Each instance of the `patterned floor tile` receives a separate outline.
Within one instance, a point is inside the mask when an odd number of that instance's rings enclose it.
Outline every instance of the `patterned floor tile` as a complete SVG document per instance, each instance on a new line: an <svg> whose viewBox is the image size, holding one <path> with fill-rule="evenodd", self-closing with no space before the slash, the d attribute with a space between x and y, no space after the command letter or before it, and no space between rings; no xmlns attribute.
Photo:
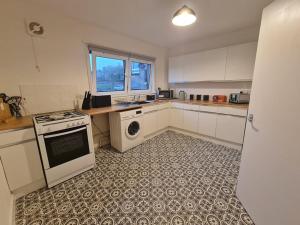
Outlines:
<svg viewBox="0 0 300 225"><path fill-rule="evenodd" d="M254 224L235 195L235 190L239 168L241 152L236 150L184 135L169 131L147 141L140 145L124 153L119 153L109 147L102 148L96 155L96 167L50 189L44 188L16 200L16 225L77 225L81 224L100 225L183 225L249 225Z"/></svg>

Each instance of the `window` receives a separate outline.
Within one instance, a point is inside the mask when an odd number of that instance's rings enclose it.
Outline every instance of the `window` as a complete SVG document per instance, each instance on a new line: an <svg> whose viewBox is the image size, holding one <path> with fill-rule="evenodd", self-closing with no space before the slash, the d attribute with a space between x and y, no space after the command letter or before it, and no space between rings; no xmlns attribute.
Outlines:
<svg viewBox="0 0 300 225"><path fill-rule="evenodd" d="M141 59L136 58L132 58L128 56L122 56L114 54L106 53L99 51L90 50L89 58L91 75L91 82L90 82L92 93L95 95L115 94L146 93L150 93L154 91L153 81L154 79L154 65L153 61L149 61Z"/></svg>
<svg viewBox="0 0 300 225"><path fill-rule="evenodd" d="M152 65L148 63L144 63L135 61L131 61L131 90L149 90L150 88L151 66Z"/></svg>
<svg viewBox="0 0 300 225"><path fill-rule="evenodd" d="M125 89L125 78L126 64L125 60L110 58L96 56L96 91L99 92L103 92L124 91Z"/></svg>

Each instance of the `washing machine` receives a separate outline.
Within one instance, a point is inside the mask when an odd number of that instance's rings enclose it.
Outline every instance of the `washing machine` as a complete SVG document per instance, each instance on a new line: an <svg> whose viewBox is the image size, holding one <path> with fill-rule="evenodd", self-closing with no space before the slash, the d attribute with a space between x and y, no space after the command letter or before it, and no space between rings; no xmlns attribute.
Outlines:
<svg viewBox="0 0 300 225"><path fill-rule="evenodd" d="M111 145L116 149L122 152L126 151L140 144L144 141L143 122L143 113L142 109L131 110L118 112L113 112L109 113L110 133Z"/></svg>

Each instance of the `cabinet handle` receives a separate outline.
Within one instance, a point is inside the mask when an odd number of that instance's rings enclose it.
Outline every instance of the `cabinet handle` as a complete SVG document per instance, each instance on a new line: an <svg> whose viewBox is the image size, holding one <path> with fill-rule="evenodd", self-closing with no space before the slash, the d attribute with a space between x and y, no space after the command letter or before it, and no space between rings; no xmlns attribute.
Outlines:
<svg viewBox="0 0 300 225"><path fill-rule="evenodd" d="M253 114L249 114L248 117L248 121L252 123L254 119L254 115Z"/></svg>

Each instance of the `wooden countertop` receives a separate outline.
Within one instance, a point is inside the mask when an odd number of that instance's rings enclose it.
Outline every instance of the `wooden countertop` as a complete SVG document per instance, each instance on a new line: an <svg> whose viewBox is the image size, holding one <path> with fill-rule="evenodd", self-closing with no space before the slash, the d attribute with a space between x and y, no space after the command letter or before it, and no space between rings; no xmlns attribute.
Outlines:
<svg viewBox="0 0 300 225"><path fill-rule="evenodd" d="M188 100L182 100L174 99L172 100L158 100L152 103L145 104L141 105L133 105L129 106L123 105L113 105L109 107L97 108L92 108L88 110L79 110L82 112L91 116L103 114L111 112L123 111L131 109L137 109L145 107L150 106L161 104L169 102L173 102L196 105L211 106L230 107L240 109L246 109L248 108L248 104L243 104L221 103L216 103L211 101L207 102L206 101ZM23 129L33 127L33 125L32 116L25 116L17 119L13 119L7 123L0 123L0 132L3 131L7 131L17 129Z"/></svg>
<svg viewBox="0 0 300 225"><path fill-rule="evenodd" d="M16 118L12 119L6 123L0 123L0 131L5 131L17 129L23 129L33 127L33 125L32 116L23 116L25 117Z"/></svg>

